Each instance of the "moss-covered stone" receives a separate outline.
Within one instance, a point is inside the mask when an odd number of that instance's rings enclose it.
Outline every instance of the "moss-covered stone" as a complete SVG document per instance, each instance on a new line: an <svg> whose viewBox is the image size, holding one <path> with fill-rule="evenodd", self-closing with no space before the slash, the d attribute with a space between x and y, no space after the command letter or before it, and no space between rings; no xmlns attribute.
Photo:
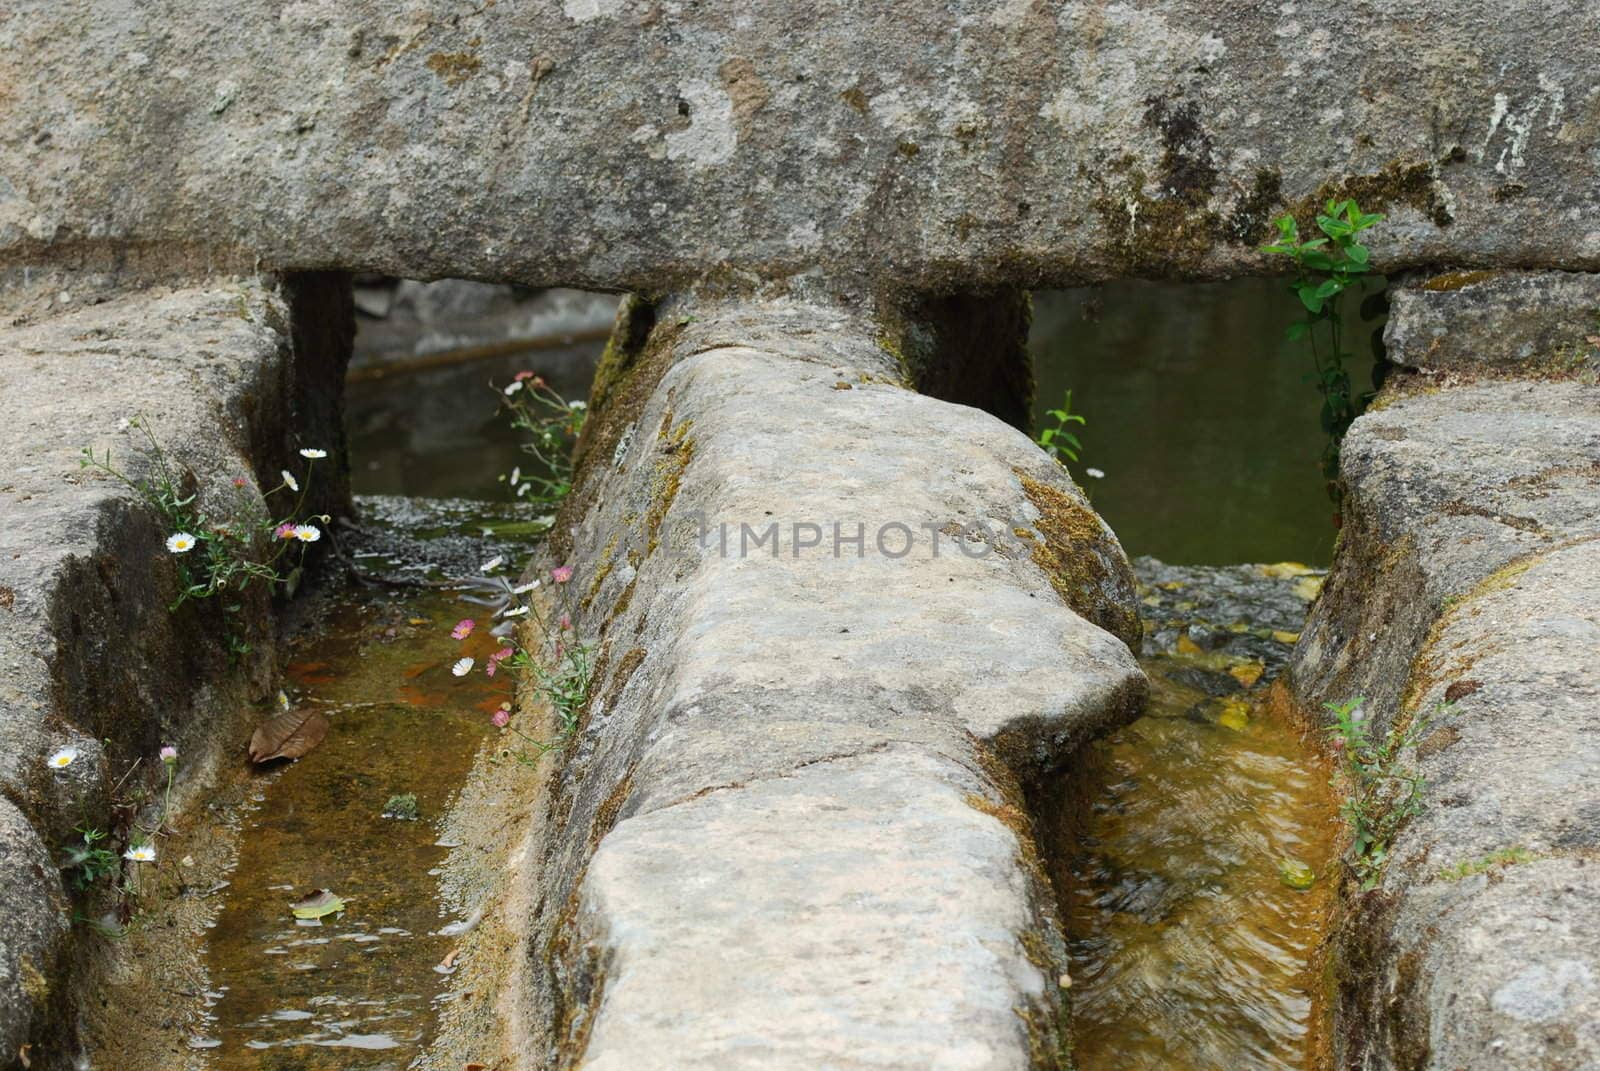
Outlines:
<svg viewBox="0 0 1600 1071"><path fill-rule="evenodd" d="M1103 521L1087 506L1061 490L1018 471L1024 492L1041 515L1036 523L1041 538L1031 540L1031 556L1064 601L1081 616L1121 638L1132 650L1138 650L1142 639L1142 625L1136 611L1120 599L1108 596L1125 588L1132 590L1131 578L1120 574L1114 567L1123 557Z"/></svg>

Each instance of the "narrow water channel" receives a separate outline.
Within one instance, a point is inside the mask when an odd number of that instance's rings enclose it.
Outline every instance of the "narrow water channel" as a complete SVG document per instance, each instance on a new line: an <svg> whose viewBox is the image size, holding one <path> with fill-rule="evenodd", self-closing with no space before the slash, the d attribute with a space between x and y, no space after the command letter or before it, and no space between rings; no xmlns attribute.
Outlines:
<svg viewBox="0 0 1600 1071"><path fill-rule="evenodd" d="M1141 661L1153 685L1150 703L1138 721L1088 748L1042 824L1056 832L1051 854L1069 935L1076 1066L1087 1071L1283 1071L1320 1066L1326 1026L1320 956L1337 886L1338 805L1308 719L1275 683L1321 584L1321 571L1282 560L1329 562L1336 533L1318 464L1325 442L1307 356L1283 340L1298 311L1280 279L1246 279L1199 286L1137 282L1035 295L1034 351L1040 421L1070 388L1084 448L1072 471L1123 543L1135 560L1146 638ZM1351 309L1345 327L1356 354L1349 369L1361 390L1376 354L1369 340L1378 323Z"/></svg>
<svg viewBox="0 0 1600 1071"><path fill-rule="evenodd" d="M1145 716L1090 748L1078 776L1064 857L1077 1065L1085 1071L1291 1069L1313 1066L1321 1025L1318 950L1333 906L1337 806L1301 719L1273 683L1320 576L1293 566L1174 569L1145 558L1137 564L1150 638L1143 663L1153 685Z"/></svg>
<svg viewBox="0 0 1600 1071"><path fill-rule="evenodd" d="M460 646L448 633L463 607L451 594L428 592L392 596L353 591L336 596L319 626L293 640L285 685L295 706L313 706L330 720L327 738L308 756L261 777L242 820L239 859L209 948L216 1068L405 1068L431 1036L433 1002L443 991L453 939L437 898L437 876L446 854L439 823L491 728L490 716L511 694L505 678L450 674ZM346 901L347 911L320 919L295 919L289 904L317 889L327 889ZM468 652L483 657L493 642L485 635L467 640Z"/></svg>
<svg viewBox="0 0 1600 1071"><path fill-rule="evenodd" d="M498 475L527 460L493 389L527 367L581 398L599 347L591 332L574 342L569 317L551 338L536 334L550 308L470 284L447 284L430 293L402 283L420 307L469 308L429 336L455 338L459 348L436 347L417 360L400 314L364 318L347 395L352 474L361 530L341 532L341 541L362 571L392 581L316 592L295 606L283 669L286 706L315 710L328 718L327 737L304 758L245 774L244 803L229 814L239 847L205 951L210 988L205 1031L191 1042L215 1069L398 1071L416 1066L437 1031L441 1002L455 998L449 986L461 935L474 921L445 906L439 881L452 843L447 815L493 734L492 715L512 697L512 677L481 672L500 642L488 633L490 610L471 601L471 584L440 586L444 578L479 578L485 561L501 558L500 574L516 576L550 521L536 506L514 500ZM291 905L320 889L340 897L345 909L316 919L297 918ZM473 331L522 329L534 333L527 347L473 337ZM464 617L483 621L463 642L450 633ZM451 667L463 655L475 658L478 670L458 677Z"/></svg>

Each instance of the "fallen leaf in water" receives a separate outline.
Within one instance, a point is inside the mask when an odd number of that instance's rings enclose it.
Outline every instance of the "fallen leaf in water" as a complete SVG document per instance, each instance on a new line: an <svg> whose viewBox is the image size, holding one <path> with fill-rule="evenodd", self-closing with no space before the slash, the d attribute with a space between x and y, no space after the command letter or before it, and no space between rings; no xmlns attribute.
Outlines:
<svg viewBox="0 0 1600 1071"><path fill-rule="evenodd" d="M1178 653L1188 655L1198 655L1203 653L1202 648L1197 644L1186 634L1181 634L1177 640L1176 649Z"/></svg>
<svg viewBox="0 0 1600 1071"><path fill-rule="evenodd" d="M1265 665L1260 661L1252 661L1230 667L1227 672L1242 685L1246 687L1253 686L1264 675Z"/></svg>
<svg viewBox="0 0 1600 1071"><path fill-rule="evenodd" d="M1293 593L1299 598L1307 602L1314 601L1320 594L1326 578L1325 576L1306 576L1298 579L1293 586Z"/></svg>
<svg viewBox="0 0 1600 1071"><path fill-rule="evenodd" d="M1258 565L1257 569L1260 574L1266 577L1278 579L1284 579L1300 577L1314 574L1319 571L1301 563L1289 561L1271 564Z"/></svg>
<svg viewBox="0 0 1600 1071"><path fill-rule="evenodd" d="M1250 705L1247 700L1237 697L1229 697L1221 701L1221 710L1217 720L1219 725L1237 732L1242 731L1249 725Z"/></svg>
<svg viewBox="0 0 1600 1071"><path fill-rule="evenodd" d="M1271 633L1271 638L1281 643L1292 645L1299 641L1301 633L1297 631L1273 630Z"/></svg>
<svg viewBox="0 0 1600 1071"><path fill-rule="evenodd" d="M1279 863L1280 877L1283 884L1290 888L1301 890L1309 889L1315 882L1315 873L1310 866L1298 860L1286 859Z"/></svg>
<svg viewBox="0 0 1600 1071"><path fill-rule="evenodd" d="M259 764L278 759L295 759L304 755L321 743L330 727L325 716L313 709L290 710L256 727L249 746L249 754L252 761Z"/></svg>
<svg viewBox="0 0 1600 1071"><path fill-rule="evenodd" d="M301 899L290 904L293 915L298 919L319 919L332 914L342 913L346 908L346 902L341 898L327 889L318 889Z"/></svg>

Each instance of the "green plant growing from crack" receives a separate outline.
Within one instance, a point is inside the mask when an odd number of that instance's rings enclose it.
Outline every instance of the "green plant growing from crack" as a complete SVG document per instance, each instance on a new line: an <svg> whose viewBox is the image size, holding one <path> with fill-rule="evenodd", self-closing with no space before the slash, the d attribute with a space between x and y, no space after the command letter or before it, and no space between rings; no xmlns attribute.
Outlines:
<svg viewBox="0 0 1600 1071"><path fill-rule="evenodd" d="M1365 700L1359 697L1342 704L1324 704L1335 721L1324 730L1338 742L1341 771L1347 783L1341 813L1351 830L1351 843L1346 859L1364 891L1376 886L1398 830L1409 819L1422 811L1425 777L1403 757L1425 737L1437 720L1451 714L1451 704L1440 702L1430 714L1417 714L1407 723L1376 737L1363 709Z"/></svg>
<svg viewBox="0 0 1600 1071"><path fill-rule="evenodd" d="M525 473L520 465L500 478L509 484L516 496L550 508L557 506L571 492L573 475L572 449L583 426L587 410L584 402L567 400L540 376L524 370L501 390L503 407L508 411L513 427L529 434L520 447L537 462Z"/></svg>
<svg viewBox="0 0 1600 1071"><path fill-rule="evenodd" d="M1312 378L1323 399L1320 422L1328 441L1320 465L1330 499L1339 507L1342 497L1339 481L1340 446L1345 433L1370 400L1372 394L1355 392L1345 363L1351 358L1344 339L1344 295L1370 273L1369 251L1359 237L1386 217L1362 212L1354 199L1326 202L1325 211L1315 217L1321 236L1302 240L1296 219L1287 214L1273 221L1279 233L1278 241L1262 247L1262 251L1291 258L1296 271L1288 289L1296 296L1305 315L1287 329L1286 336L1290 342L1306 342L1313 365Z"/></svg>
<svg viewBox="0 0 1600 1071"><path fill-rule="evenodd" d="M1073 424L1086 428L1086 417L1072 411L1072 390L1065 391L1063 402L1060 408L1048 410L1046 415L1055 421L1055 426L1043 428L1036 439L1037 444L1059 463L1078 462L1083 448L1080 438L1069 429Z"/></svg>
<svg viewBox="0 0 1600 1071"><path fill-rule="evenodd" d="M293 496L292 505L275 520L261 513L259 507L241 497L235 520L214 520L198 504L197 480L192 471L173 462L145 416L140 415L125 421L124 429L141 433L144 441L136 447L142 474L133 477L114 465L110 448L99 455L92 446L83 449L79 468L99 470L126 485L159 517L168 534L164 546L175 561L181 591L168 609L174 611L189 601L228 596L221 605L226 616L239 612L243 604L231 598L256 583L285 586L292 594L300 579L305 544L320 540L322 529L301 519L316 461L327 456L324 450L307 448L298 451L308 463L303 478L284 469L279 483L262 494L269 503L285 495ZM248 652L250 647L229 627L225 637L232 657ZM300 548L299 560L287 568L284 563L292 547ZM233 481L236 490L247 486L243 478Z"/></svg>

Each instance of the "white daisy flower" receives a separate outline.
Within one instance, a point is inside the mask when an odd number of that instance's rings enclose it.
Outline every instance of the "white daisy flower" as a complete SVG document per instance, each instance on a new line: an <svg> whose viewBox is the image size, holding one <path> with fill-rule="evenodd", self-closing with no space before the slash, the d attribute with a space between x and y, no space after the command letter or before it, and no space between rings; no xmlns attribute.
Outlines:
<svg viewBox="0 0 1600 1071"><path fill-rule="evenodd" d="M524 384L521 380L511 382L505 387L503 392L506 396L510 396L523 389Z"/></svg>
<svg viewBox="0 0 1600 1071"><path fill-rule="evenodd" d="M307 543L318 541L321 537L321 531L313 525L297 525L291 530L294 538Z"/></svg>
<svg viewBox="0 0 1600 1071"><path fill-rule="evenodd" d="M516 466L510 473L509 480L512 484L517 484L521 482L521 473L520 466Z"/></svg>
<svg viewBox="0 0 1600 1071"><path fill-rule="evenodd" d="M180 531L169 536L165 545L169 552L176 554L187 553L195 547L197 540L193 534Z"/></svg>
<svg viewBox="0 0 1600 1071"><path fill-rule="evenodd" d="M326 450L313 448L303 448L298 451L301 457L314 460L326 458L327 454Z"/></svg>
<svg viewBox="0 0 1600 1071"><path fill-rule="evenodd" d="M473 667L475 663L474 659L470 657L464 657L453 664L451 672L454 676L463 677L469 673Z"/></svg>
<svg viewBox="0 0 1600 1071"><path fill-rule="evenodd" d="M281 472L283 483L292 491L298 492L300 487L295 477L286 469Z"/></svg>
<svg viewBox="0 0 1600 1071"><path fill-rule="evenodd" d="M281 710L286 711L290 710L290 702L285 692L281 688L276 695L277 702Z"/></svg>
<svg viewBox="0 0 1600 1071"><path fill-rule="evenodd" d="M78 749L70 747L62 747L47 758L47 765L55 769L63 769L71 765L79 756Z"/></svg>
<svg viewBox="0 0 1600 1071"><path fill-rule="evenodd" d="M497 555L486 562L480 567L480 571L487 574L501 567L504 563L504 557Z"/></svg>
<svg viewBox="0 0 1600 1071"><path fill-rule="evenodd" d="M569 408L573 410L581 410L586 409L586 403L582 401L573 401L569 403Z"/></svg>
<svg viewBox="0 0 1600 1071"><path fill-rule="evenodd" d="M526 606L518 606L504 611L501 616L505 618L509 618L521 616L527 614L530 609Z"/></svg>
<svg viewBox="0 0 1600 1071"><path fill-rule="evenodd" d="M1105 472L1097 468L1089 467L1085 469L1085 474L1092 478L1104 478Z"/></svg>
<svg viewBox="0 0 1600 1071"><path fill-rule="evenodd" d="M156 851L152 844L142 844L141 845L131 846L123 853L125 859L136 862L154 862L156 858Z"/></svg>
<svg viewBox="0 0 1600 1071"><path fill-rule="evenodd" d="M536 579L527 583L513 588L511 592L515 595L520 595L525 594L539 587L542 581Z"/></svg>

